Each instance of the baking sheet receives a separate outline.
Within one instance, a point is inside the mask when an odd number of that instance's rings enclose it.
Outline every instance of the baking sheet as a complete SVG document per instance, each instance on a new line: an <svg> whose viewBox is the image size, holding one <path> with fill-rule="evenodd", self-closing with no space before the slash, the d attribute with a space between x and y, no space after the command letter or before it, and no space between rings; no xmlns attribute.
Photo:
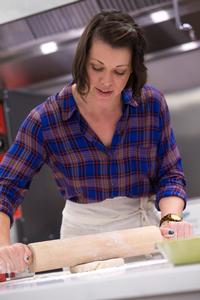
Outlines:
<svg viewBox="0 0 200 300"><path fill-rule="evenodd" d="M141 262L137 261L126 264L124 268L118 267L90 272L77 274L71 274L68 272L58 272L35 275L33 278L19 279L6 282L0 284L0 300L17 300L15 299L25 300L45 299L52 300L58 299L95 300L119 300L144 298L147 299L152 299L152 296L159 299L169 299L169 294L180 294L181 300L183 293L186 293L190 299L200 299L200 287L199 283L200 273L200 264L175 267L164 259L154 259Z"/></svg>
<svg viewBox="0 0 200 300"><path fill-rule="evenodd" d="M78 280L86 280L91 278L98 278L116 276L123 274L128 272L137 271L137 272L146 270L159 269L170 266L168 260L164 258L160 255L149 257L148 259L144 257L133 258L125 259L126 263L122 266L118 267L114 267L92 271L73 274L68 271L69 270L64 271L47 273L33 275L26 278L17 278L8 280L5 282L0 283L0 290L11 289L19 289L27 287L40 286L49 284L53 283L53 284L57 283L70 282Z"/></svg>

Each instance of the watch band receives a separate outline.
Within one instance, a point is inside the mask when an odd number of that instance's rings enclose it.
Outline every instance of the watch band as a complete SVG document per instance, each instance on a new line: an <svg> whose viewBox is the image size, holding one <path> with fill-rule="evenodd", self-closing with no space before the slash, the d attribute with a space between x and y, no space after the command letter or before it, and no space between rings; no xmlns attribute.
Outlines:
<svg viewBox="0 0 200 300"><path fill-rule="evenodd" d="M166 215L161 218L159 226L160 226L166 221L171 222L169 221L178 222L182 221L182 217L179 216L175 214L168 214Z"/></svg>

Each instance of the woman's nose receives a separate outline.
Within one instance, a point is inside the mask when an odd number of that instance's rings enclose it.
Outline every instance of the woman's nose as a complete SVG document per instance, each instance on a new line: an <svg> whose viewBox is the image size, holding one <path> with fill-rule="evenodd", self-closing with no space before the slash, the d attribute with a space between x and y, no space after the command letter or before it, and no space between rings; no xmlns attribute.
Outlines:
<svg viewBox="0 0 200 300"><path fill-rule="evenodd" d="M112 80L113 82L112 76L113 75L107 72L105 72L101 79L102 84L106 87L108 87L112 85Z"/></svg>

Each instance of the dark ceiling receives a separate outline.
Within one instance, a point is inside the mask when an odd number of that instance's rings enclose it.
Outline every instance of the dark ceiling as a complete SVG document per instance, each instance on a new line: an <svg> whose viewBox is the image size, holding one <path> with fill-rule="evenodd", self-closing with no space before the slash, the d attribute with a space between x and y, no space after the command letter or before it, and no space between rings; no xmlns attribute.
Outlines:
<svg viewBox="0 0 200 300"><path fill-rule="evenodd" d="M132 15L143 29L146 35L148 41L147 60L156 59L157 55L163 52L167 56L174 52L169 50L192 40L187 32L179 30L176 26L174 17L175 13L173 4L173 0L86 0L77 2L15 21L0 26L0 88L12 89L25 88L31 88L41 92L46 87L63 83L71 77L71 65L77 42L85 26L92 16L103 9L113 8L125 11ZM186 22L192 25L195 35L196 40L200 40L200 28L199 24L200 16L200 0L181 0L178 2L181 21L182 23ZM56 41L58 45L58 51L54 53L46 55L42 54L39 48L40 44L49 41ZM154 24L150 17L150 13L165 9L169 15L169 20L159 23Z"/></svg>

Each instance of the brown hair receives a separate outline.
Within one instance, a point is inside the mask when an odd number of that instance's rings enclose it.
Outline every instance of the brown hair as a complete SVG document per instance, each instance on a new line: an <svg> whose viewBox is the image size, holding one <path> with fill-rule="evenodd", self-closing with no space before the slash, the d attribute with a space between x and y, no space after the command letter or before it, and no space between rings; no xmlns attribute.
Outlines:
<svg viewBox="0 0 200 300"><path fill-rule="evenodd" d="M85 29L79 41L73 62L72 70L73 82L77 84L77 89L80 94L85 95L89 89L89 82L86 69L88 55L94 38L100 39L114 48L123 47L129 48L132 53L132 72L126 85L126 88L131 88L133 95L140 96L141 90L147 79L147 69L144 63L144 54L146 43L142 32L131 16L121 11L112 10L110 11L102 11L93 17Z"/></svg>

